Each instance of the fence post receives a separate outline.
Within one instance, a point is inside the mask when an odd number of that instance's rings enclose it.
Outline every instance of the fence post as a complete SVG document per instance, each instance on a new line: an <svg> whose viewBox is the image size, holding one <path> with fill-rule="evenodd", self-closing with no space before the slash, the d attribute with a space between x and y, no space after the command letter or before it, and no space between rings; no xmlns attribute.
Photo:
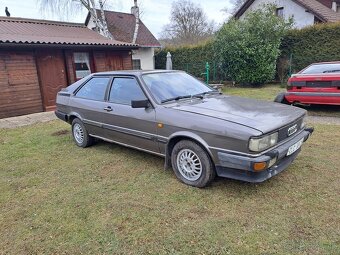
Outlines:
<svg viewBox="0 0 340 255"><path fill-rule="evenodd" d="M209 79L210 67L209 62L206 62L206 82L209 86Z"/></svg>
<svg viewBox="0 0 340 255"><path fill-rule="evenodd" d="M292 74L292 59L293 55L294 54L290 53L289 68L289 78Z"/></svg>

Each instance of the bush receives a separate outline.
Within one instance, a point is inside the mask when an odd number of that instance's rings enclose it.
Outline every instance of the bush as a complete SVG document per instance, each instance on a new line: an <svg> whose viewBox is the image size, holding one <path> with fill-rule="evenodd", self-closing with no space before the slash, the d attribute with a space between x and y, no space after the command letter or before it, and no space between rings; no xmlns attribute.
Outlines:
<svg viewBox="0 0 340 255"><path fill-rule="evenodd" d="M228 78L238 83L256 85L262 84L266 82L274 79L276 70L276 62L280 54L280 49L281 41L284 35L291 26L291 21L287 22L280 18L274 15L273 6L267 6L262 10L257 10L248 14L244 20L232 20L225 24L218 33L214 45L216 57L221 64L222 69Z"/></svg>
<svg viewBox="0 0 340 255"><path fill-rule="evenodd" d="M250 30L254 27L254 38L250 39L243 34L241 41L237 41L240 36L233 30L227 32L231 39L224 38L223 33L227 26L232 26L227 24L221 30L216 44L212 41L196 46L191 46L175 48L166 48L156 53L155 62L157 69L165 69L166 55L169 50L173 57L173 69L184 70L198 77L203 77L202 73L205 71L205 63L209 62L211 66L210 73L211 79L216 76L215 80L235 80L240 83L254 83L255 79L259 83L272 79L275 72L275 65L277 64L276 76L277 80L283 83L287 80L290 68L294 73L315 62L340 61L340 23L327 23L312 26L302 29L296 29L288 31L282 39L280 49L275 48L272 52L267 48L266 44L272 45L272 36L266 37L271 32L266 29L261 32L259 27L254 25L248 28ZM215 57L218 52L223 52L222 66L217 63L222 59ZM266 58L264 54L258 54L258 52L268 52L270 56ZM226 49L232 49L235 54L231 55ZM275 62L277 54L281 54L276 64ZM264 36L261 39L257 35ZM292 63L289 62L292 56ZM245 36L246 40L242 39Z"/></svg>

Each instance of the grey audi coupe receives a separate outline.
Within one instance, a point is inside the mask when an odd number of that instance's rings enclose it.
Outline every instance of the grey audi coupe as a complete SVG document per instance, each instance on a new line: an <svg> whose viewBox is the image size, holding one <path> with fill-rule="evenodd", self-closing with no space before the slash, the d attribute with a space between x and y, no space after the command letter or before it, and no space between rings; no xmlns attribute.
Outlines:
<svg viewBox="0 0 340 255"><path fill-rule="evenodd" d="M115 72L95 73L76 82L58 93L56 114L58 118L71 124L74 141L80 147L90 146L95 139L100 139L165 157L165 169L172 168L177 178L184 183L196 187L204 187L210 183L216 175L249 182L262 182L278 174L289 166L301 150L301 146L313 132L313 128L307 128L305 122L306 110L277 103L254 100L222 94L183 71L113 71Z"/></svg>

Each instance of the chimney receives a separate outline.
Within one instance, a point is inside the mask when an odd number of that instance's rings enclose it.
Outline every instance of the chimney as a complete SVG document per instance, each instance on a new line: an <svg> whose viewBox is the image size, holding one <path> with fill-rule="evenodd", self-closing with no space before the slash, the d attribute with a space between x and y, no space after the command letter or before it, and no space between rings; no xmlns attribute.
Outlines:
<svg viewBox="0 0 340 255"><path fill-rule="evenodd" d="M131 14L132 14L137 18L139 19L139 6L138 8L137 0L134 0L134 5L135 6L131 7Z"/></svg>
<svg viewBox="0 0 340 255"><path fill-rule="evenodd" d="M337 12L337 2L336 1L332 1L332 10L336 12Z"/></svg>

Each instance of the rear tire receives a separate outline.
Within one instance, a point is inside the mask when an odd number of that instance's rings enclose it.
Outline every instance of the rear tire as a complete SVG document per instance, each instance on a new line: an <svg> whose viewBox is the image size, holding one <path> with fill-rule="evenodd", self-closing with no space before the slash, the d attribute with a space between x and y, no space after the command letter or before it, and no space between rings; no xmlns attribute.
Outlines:
<svg viewBox="0 0 340 255"><path fill-rule="evenodd" d="M173 169L176 176L180 181L188 185L200 188L206 187L216 176L215 168L208 154L201 146L194 142L187 140L182 140L175 145L172 151L171 158Z"/></svg>
<svg viewBox="0 0 340 255"><path fill-rule="evenodd" d="M73 139L75 142L77 146L84 148L89 146L93 144L93 140L95 140L91 137L90 137L84 125L80 119L76 118L72 121L72 133Z"/></svg>

